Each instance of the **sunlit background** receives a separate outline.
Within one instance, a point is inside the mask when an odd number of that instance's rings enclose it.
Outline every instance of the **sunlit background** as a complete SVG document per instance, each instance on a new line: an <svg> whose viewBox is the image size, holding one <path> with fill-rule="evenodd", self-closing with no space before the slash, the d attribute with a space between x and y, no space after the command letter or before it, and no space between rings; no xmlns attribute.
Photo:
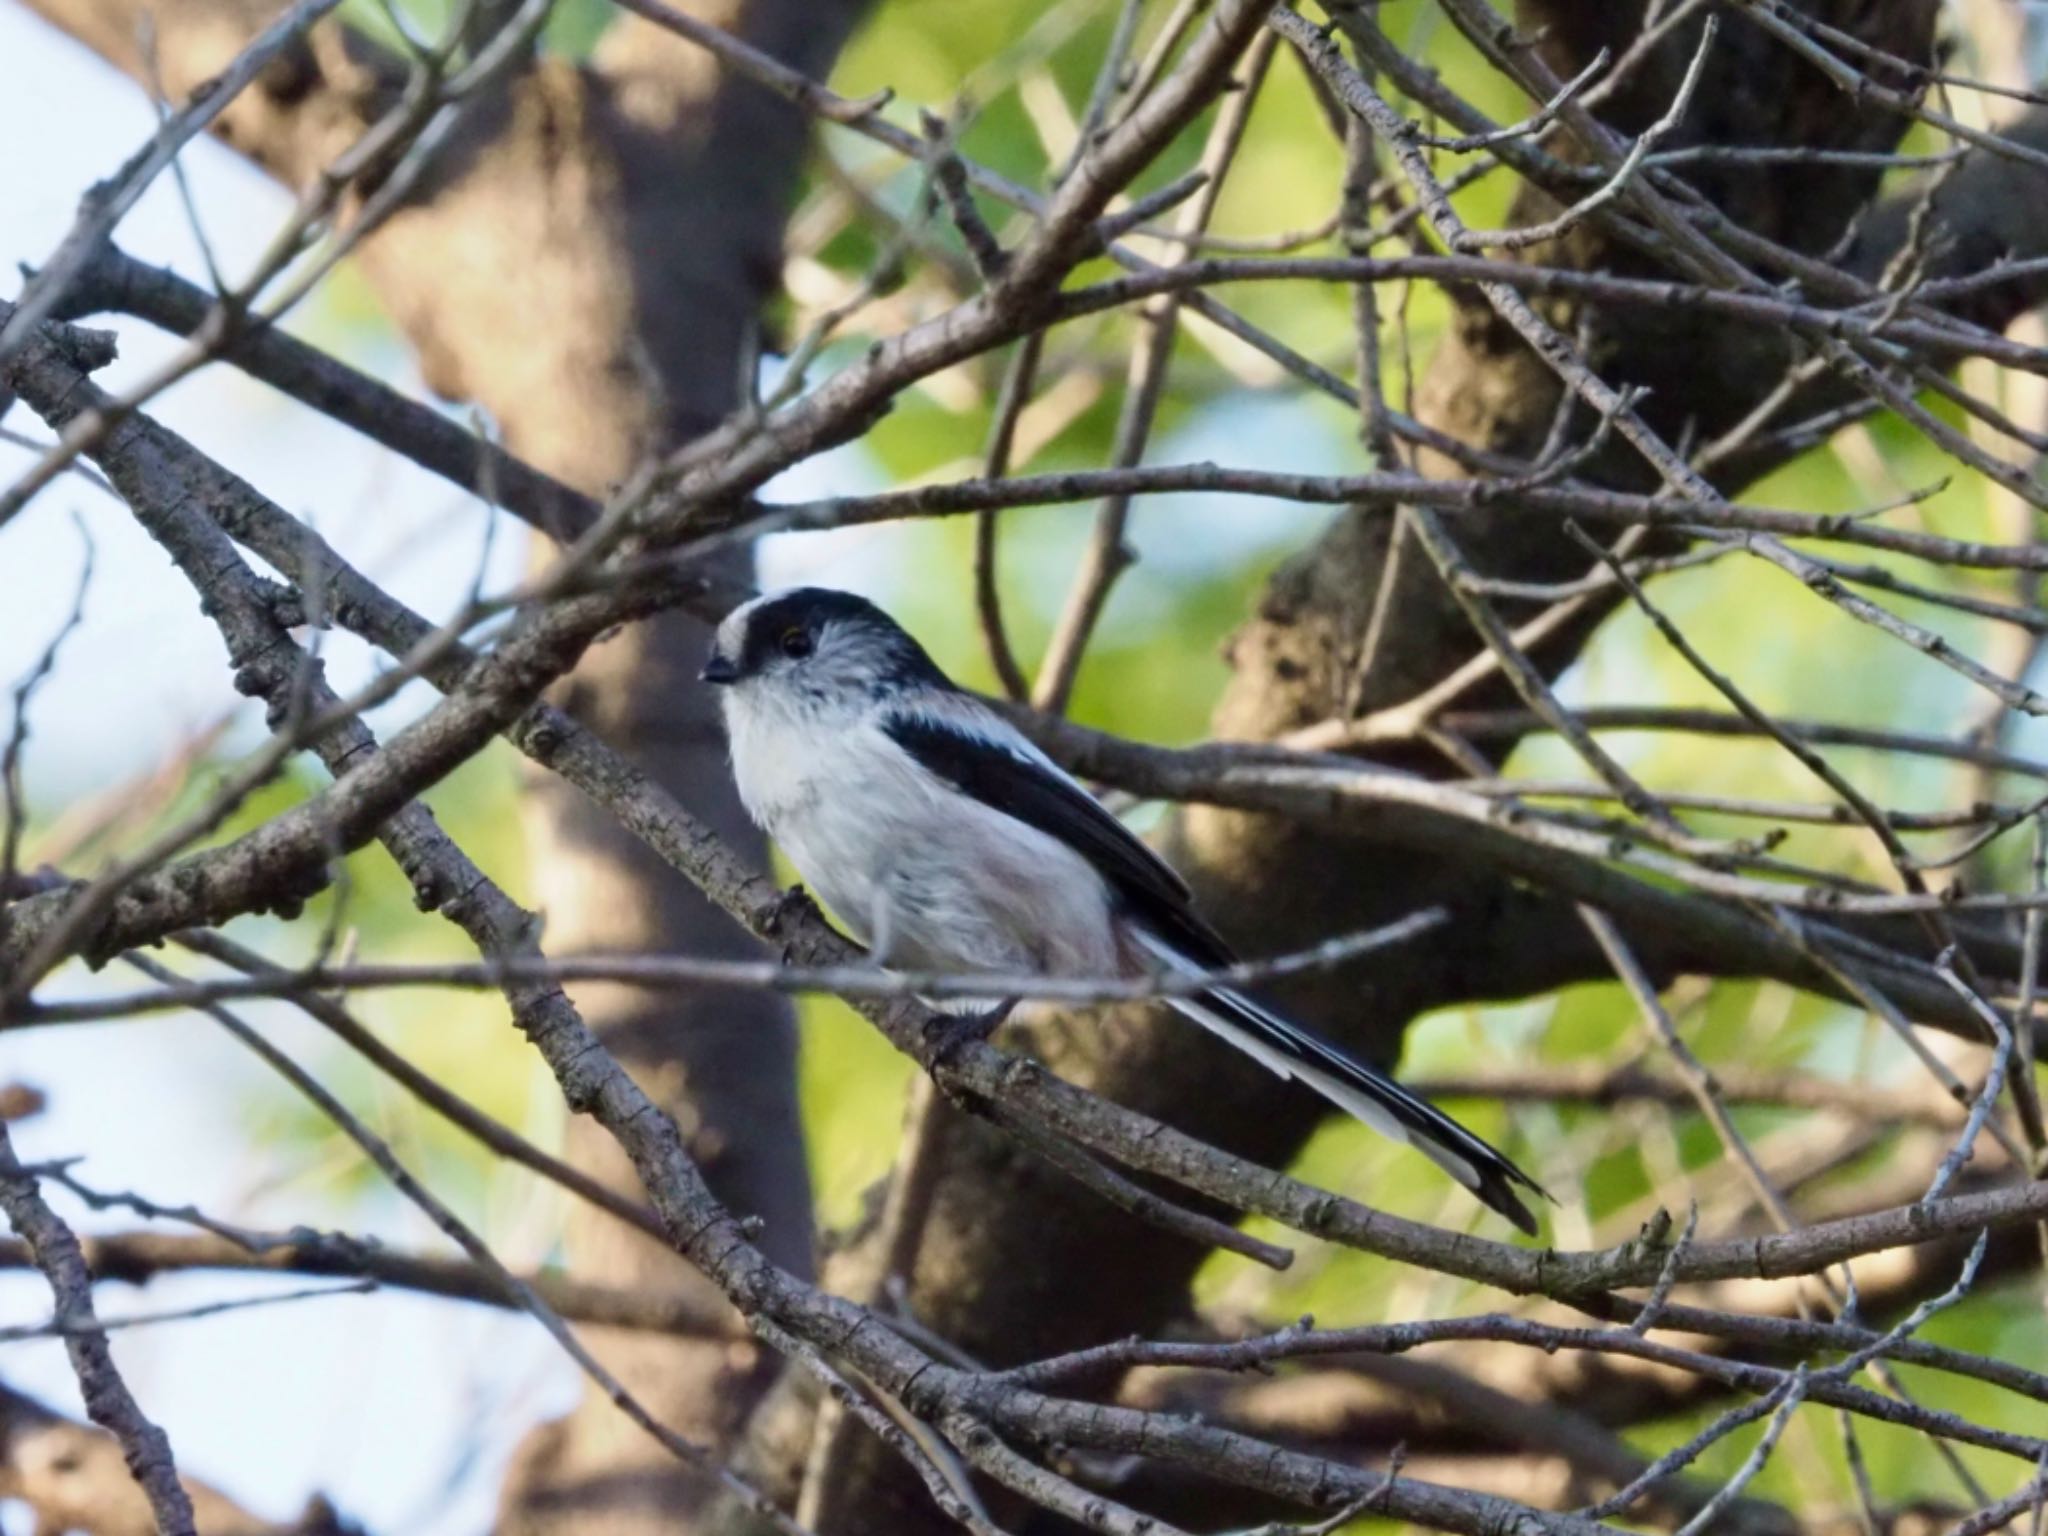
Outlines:
<svg viewBox="0 0 2048 1536"><path fill-rule="evenodd" d="M471 1533L487 1529L505 1462L521 1432L575 1400L575 1373L528 1318L385 1291L123 1332L114 1346L132 1387L173 1439L183 1469L280 1520L318 1489L373 1532ZM0 686L24 677L69 612L88 548L94 566L83 618L29 711L30 854L85 873L177 811L262 738L261 712L233 693L218 638L162 555L108 494L70 474L0 534ZM75 1158L80 1179L259 1228L339 1227L430 1250L441 1240L312 1112L204 1017L0 1034L0 1079L42 1089L49 1107L14 1130L25 1159ZM523 562L523 532L459 491L219 365L158 400L155 415L318 528L356 565L423 612L446 614L476 580L506 585ZM1074 705L1079 718L1153 741L1197 740L1226 673L1219 649L1275 564L1314 535L1327 513L1239 498L1172 496L1142 502L1132 525L1140 562L1118 589ZM906 102L982 102L964 151L1026 181L1064 153L1106 26L1106 5L886 0L842 61L835 84L852 95L892 86ZM1788 714L1949 735L1975 717L1955 675L1786 590L1791 579L1726 560L1658 583L1660 602L1761 702ZM131 84L17 7L0 7L1 260L39 263L68 228L78 196L152 133L153 109ZM1732 1222L1742 1201L1705 1124L1649 1106L1577 1111L1460 1106L1560 1195L1552 1236L1563 1247L1610 1240L1697 1182L1706 1222ZM1152 458L1343 473L1363 464L1345 411L1288 386L1265 359L1193 322ZM281 1006L245 1013L334 1087L520 1269L555 1257L562 1201L552 1188L498 1167ZM762 553L765 581L809 580L866 591L901 614L957 676L989 682L970 614L967 528L939 524L776 539ZM894 1155L906 1064L840 1006L805 1008L804 1097L823 1222L846 1222ZM1915 1082L1906 1052L1856 1014L1766 983L1680 996L1687 1037L1707 1059L1888 1083ZM379 993L354 1006L410 1056L545 1145L559 1136L560 1103L493 997ZM1624 1060L1646 1048L1633 1009L1614 987L1591 986L1523 1007L1447 1012L1410 1032L1404 1072L1420 1076L1488 1061ZM994 375L961 367L916 390L865 440L769 489L807 497L973 472L987 432ZM1222 1313L1344 1322L1438 1314L1463 1298L1456 1283L1310 1243L1285 1277L1217 1260L1202 1293ZM828 135L793 222L785 328L836 301L877 247L843 188L914 209L915 182L859 139ZM1314 103L1283 59L1223 203L1217 229L1246 235L1313 226L1326 216L1338 160ZM1130 330L1106 319L1060 333L1021 439L1034 468L1104 463ZM1751 494L1771 504L1832 511L1892 499L1948 472L1925 448L1883 423L1853 432ZM1652 784L1769 798L1817 798L1818 788L1786 757L1749 743L1615 736L1616 751ZM1332 1122L1302 1158L1304 1177L1411 1215L1463 1226L1471 1210L1409 1154ZM1060 603L1088 518L1077 508L1012 514L1005 522L1004 592L1022 654L1033 658ZM286 193L223 148L202 141L183 160L213 257L230 274L252 261L288 210ZM1609 623L1564 685L1576 702L1719 704L1636 616ZM528 895L507 752L490 751L428 797L450 830L517 897ZM458 936L417 922L408 893L375 849L350 861L343 919L365 957L460 957ZM348 267L291 319L297 333L419 396L417 372ZM1343 374L1350 370L1346 295L1275 283L1234 295L1244 312ZM1993 1293L1943 1318L1934 1336L2005 1358L2048 1358L2048 1330L2026 1299ZM1801 1422L1757 1490L1789 1501L1848 1499L1839 1438ZM167 178L122 224L124 249L207 281L198 241ZM1885 803L1921 808L1964 800L1963 768L1845 753L1839 758ZM205 1272L100 1293L106 1317L303 1285ZM1965 476L1912 511L1921 526L1954 537L2012 536L1981 482ZM1923 1441L1870 1424L1862 1431L1881 1492L1947 1484ZM81 1408L60 1346L0 1344L4 1379L73 1414ZM1519 110L1449 36L1417 38L1460 89L1505 118ZM170 353L166 337L119 320L121 361L101 377L118 389ZM41 1277L0 1272L0 1327L48 1316ZM915 278L861 323L898 327L943 297ZM1440 299L1419 289L1405 308L1417 367L1443 318ZM340 634L324 640L338 688L371 676L370 653ZM317 770L303 766L252 804L229 833L305 792ZM1555 742L1518 751L1517 772L1584 778ZM1912 615L1982 655L2003 641L1932 609ZM236 934L283 957L307 942L276 923L242 921ZM136 977L71 971L50 992L133 987ZM1473 223L1500 222L1505 182L1470 193ZM136 1225L52 1196L84 1232ZM383 732L424 705L417 683L376 715ZM1765 1150L1788 1116L1757 1110L1740 1118ZM561 27L561 46L586 43L602 13L586 8ZM2037 722L2008 736L2011 749L2043 756L2048 734ZM1874 870L1869 851L1835 833L1835 862ZM1725 1474L1753 1441L1736 1434L1707 1463ZM0 482L32 461L30 450L0 442ZM1946 1378L1945 1401L1967 1411L1976 1385ZM1391 348L1386 386L1399 399L1407 360ZM1693 1425L1652 1425L1644 1444L1675 1442ZM24 1512L0 1510L0 1530L26 1532ZM2002 1487L2013 1464L1988 1458L1984 1472ZM0 425L39 436L25 409ZM1398 27L1432 11L1388 6Z"/></svg>

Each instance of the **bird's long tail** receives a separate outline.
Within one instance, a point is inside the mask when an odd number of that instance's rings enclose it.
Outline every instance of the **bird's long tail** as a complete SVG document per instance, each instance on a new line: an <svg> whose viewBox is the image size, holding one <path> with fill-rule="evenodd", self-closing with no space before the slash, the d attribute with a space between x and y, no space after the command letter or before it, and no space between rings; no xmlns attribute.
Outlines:
<svg viewBox="0 0 2048 1536"><path fill-rule="evenodd" d="M1516 1185L1547 1199L1547 1193L1508 1158L1434 1106L1386 1076L1241 993L1220 986L1195 995L1170 998L1171 1006L1283 1078L1297 1079L1381 1134L1419 1150L1482 1202L1532 1236L1538 1231L1536 1219L1516 1192ZM1161 940L1145 934L1144 945L1172 969L1189 973L1200 969Z"/></svg>

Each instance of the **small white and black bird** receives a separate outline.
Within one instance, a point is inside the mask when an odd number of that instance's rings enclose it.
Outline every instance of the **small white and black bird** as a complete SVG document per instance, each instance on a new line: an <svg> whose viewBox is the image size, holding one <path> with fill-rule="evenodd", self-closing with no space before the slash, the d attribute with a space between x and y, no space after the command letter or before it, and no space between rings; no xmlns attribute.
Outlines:
<svg viewBox="0 0 2048 1536"><path fill-rule="evenodd" d="M1182 879L1091 795L997 713L951 683L917 642L875 605L850 593L801 587L756 598L732 612L719 627L702 678L721 687L736 780L743 802L812 888L871 950L877 963L911 971L1108 978L1214 971L1236 963L1228 944L1196 913ZM1498 1151L1389 1078L1236 990L1219 986L1167 1002L1280 1076L1298 1079L1376 1130L1425 1154L1484 1203L1533 1236L1538 1227L1515 1186L1540 1194L1540 1187Z"/></svg>

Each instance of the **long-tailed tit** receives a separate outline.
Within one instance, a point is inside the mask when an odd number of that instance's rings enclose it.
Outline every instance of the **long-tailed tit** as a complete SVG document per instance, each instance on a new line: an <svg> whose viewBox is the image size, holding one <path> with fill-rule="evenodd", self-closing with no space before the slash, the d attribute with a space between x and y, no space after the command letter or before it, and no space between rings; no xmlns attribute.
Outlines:
<svg viewBox="0 0 2048 1536"><path fill-rule="evenodd" d="M951 683L917 642L871 602L841 591L801 588L760 597L731 612L719 628L702 678L721 687L734 771L743 802L809 884L885 965L912 971L1103 978L1212 972L1236 963L1228 944L1196 913L1181 878L1087 791L995 712ZM1217 986L1165 1001L1275 1073L1301 1081L1376 1130L1425 1154L1484 1203L1533 1235L1537 1223L1514 1189L1542 1192L1514 1163L1424 1100L1248 996Z"/></svg>

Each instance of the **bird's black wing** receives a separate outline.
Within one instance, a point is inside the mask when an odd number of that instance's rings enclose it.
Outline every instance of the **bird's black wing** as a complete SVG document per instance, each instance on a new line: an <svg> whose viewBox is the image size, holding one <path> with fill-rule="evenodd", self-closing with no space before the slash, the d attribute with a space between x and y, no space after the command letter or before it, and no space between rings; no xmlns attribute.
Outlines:
<svg viewBox="0 0 2048 1536"><path fill-rule="evenodd" d="M1109 884L1149 946L1171 969L1213 971L1235 963L1230 947L1192 908L1190 891L1175 872L1092 796L998 718L982 716L975 712L894 711L881 722L886 733L927 770L963 793L1064 843L1087 859ZM1168 1002L1284 1077L1298 1078L1353 1115L1429 1156L1484 1202L1528 1233L1538 1230L1535 1219L1515 1193L1516 1185L1541 1193L1539 1187L1503 1154L1391 1079L1242 993L1220 986Z"/></svg>
<svg viewBox="0 0 2048 1536"><path fill-rule="evenodd" d="M991 720L992 730L979 729L979 721L959 720L922 710L893 712L882 722L885 732L926 769L968 795L1072 847L1095 867L1130 911L1205 969L1232 965L1235 958L1226 942L1191 908L1191 894L1179 875L1089 792L1021 740L1005 741L1008 724Z"/></svg>

